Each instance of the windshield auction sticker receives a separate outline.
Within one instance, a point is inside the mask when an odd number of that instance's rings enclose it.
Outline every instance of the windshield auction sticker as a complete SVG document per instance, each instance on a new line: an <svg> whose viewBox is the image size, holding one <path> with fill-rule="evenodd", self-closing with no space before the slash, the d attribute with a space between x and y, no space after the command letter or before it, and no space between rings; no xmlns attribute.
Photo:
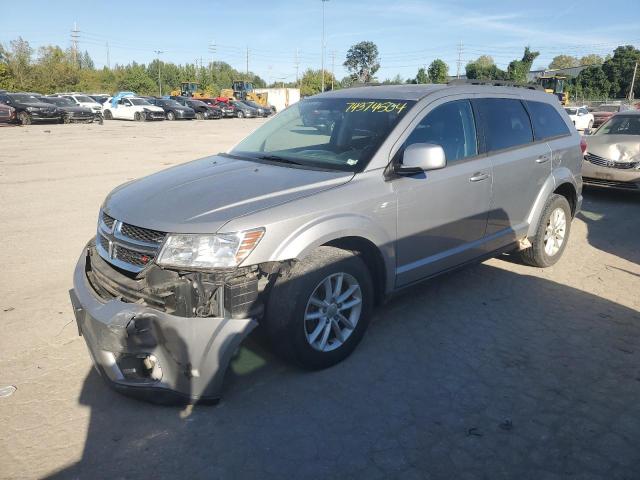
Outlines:
<svg viewBox="0 0 640 480"><path fill-rule="evenodd" d="M359 112L382 112L389 113L393 112L400 113L407 107L407 103L387 101L385 102L368 101L366 102L347 102L345 110L346 113Z"/></svg>

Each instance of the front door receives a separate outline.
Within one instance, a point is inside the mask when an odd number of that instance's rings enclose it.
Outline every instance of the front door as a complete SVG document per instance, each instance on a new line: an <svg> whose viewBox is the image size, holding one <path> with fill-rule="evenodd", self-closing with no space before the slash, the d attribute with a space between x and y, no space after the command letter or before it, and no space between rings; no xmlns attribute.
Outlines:
<svg viewBox="0 0 640 480"><path fill-rule="evenodd" d="M405 142L400 152L409 145L415 143L426 143L442 145L447 163L446 168L394 179L393 186L398 202L396 254L397 258L396 286L401 286L442 271L474 258L484 253L483 243L491 197L493 176L491 162L486 156L478 155L478 148L474 115L469 100L454 100L435 106L418 123Z"/></svg>

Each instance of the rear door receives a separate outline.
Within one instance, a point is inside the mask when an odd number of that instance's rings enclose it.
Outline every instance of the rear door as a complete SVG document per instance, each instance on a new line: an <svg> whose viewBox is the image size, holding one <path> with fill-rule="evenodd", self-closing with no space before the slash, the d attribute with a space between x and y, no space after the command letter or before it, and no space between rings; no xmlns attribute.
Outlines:
<svg viewBox="0 0 640 480"><path fill-rule="evenodd" d="M470 101L466 99L442 99L420 117L403 143L398 155L408 146L415 143L430 143L442 146L445 153L447 164L445 168L393 179L392 183L398 202L396 253L397 257L396 286L404 285L447 269L479 256L483 251L482 241L485 231L491 195L492 174L490 160L479 154L474 117Z"/></svg>
<svg viewBox="0 0 640 480"><path fill-rule="evenodd" d="M533 130L528 112L520 98L513 97L474 99L473 104L479 116L484 145L493 166L493 198L487 225L487 236L493 236L492 246L498 248L514 241L528 230L527 217L545 181L551 172L551 151L545 141L534 141Z"/></svg>

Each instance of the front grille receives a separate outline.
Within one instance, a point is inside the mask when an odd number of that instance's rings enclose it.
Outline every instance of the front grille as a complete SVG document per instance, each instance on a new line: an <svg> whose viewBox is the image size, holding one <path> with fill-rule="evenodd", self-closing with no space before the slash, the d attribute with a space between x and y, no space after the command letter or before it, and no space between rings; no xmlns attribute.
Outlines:
<svg viewBox="0 0 640 480"><path fill-rule="evenodd" d="M106 226L110 229L113 229L113 224L114 226L115 219L111 217L104 212L102 212L102 220Z"/></svg>
<svg viewBox="0 0 640 480"><path fill-rule="evenodd" d="M595 178L582 177L585 184L589 184L599 186L617 188L621 189L636 190L640 188L638 184L630 182L614 181Z"/></svg>
<svg viewBox="0 0 640 480"><path fill-rule="evenodd" d="M138 227L124 223L123 223L120 229L120 233L125 236L131 238L135 240L152 243L160 243L164 240L165 234L164 232Z"/></svg>
<svg viewBox="0 0 640 480"><path fill-rule="evenodd" d="M606 159L594 154L588 153L584 156L586 160L595 165L611 168L620 169L631 169L635 168L640 165L640 161L636 162L620 162Z"/></svg>
<svg viewBox="0 0 640 480"><path fill-rule="evenodd" d="M124 247L120 245L116 244L114 247L112 257L116 259L120 260L128 264L134 265L137 267L142 267L146 266L149 262L153 260L154 255L149 256L148 254L143 253Z"/></svg>
<svg viewBox="0 0 640 480"><path fill-rule="evenodd" d="M125 223L117 220L101 211L101 220L98 226L97 250L101 257L115 266L134 273L139 272L154 260L166 235L164 232L140 227Z"/></svg>

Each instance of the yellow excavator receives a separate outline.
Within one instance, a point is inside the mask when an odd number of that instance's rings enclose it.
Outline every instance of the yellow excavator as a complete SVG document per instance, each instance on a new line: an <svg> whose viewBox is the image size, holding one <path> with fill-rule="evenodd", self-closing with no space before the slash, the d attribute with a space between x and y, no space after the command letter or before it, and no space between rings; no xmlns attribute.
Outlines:
<svg viewBox="0 0 640 480"><path fill-rule="evenodd" d="M561 105L566 105L568 102L568 95L565 91L565 85L567 77L556 75L543 75L537 78L537 83L542 86L545 92L556 95L560 101Z"/></svg>
<svg viewBox="0 0 640 480"><path fill-rule="evenodd" d="M266 93L262 94L256 93L254 90L253 84L249 82L237 80L233 82L231 89L222 89L220 95L222 97L232 98L242 100L249 100L266 107L269 106L268 101L268 97Z"/></svg>
<svg viewBox="0 0 640 480"><path fill-rule="evenodd" d="M170 96L178 96L191 97L196 99L201 98L209 98L203 91L199 89L199 82L181 82L180 90L175 89L170 92Z"/></svg>

